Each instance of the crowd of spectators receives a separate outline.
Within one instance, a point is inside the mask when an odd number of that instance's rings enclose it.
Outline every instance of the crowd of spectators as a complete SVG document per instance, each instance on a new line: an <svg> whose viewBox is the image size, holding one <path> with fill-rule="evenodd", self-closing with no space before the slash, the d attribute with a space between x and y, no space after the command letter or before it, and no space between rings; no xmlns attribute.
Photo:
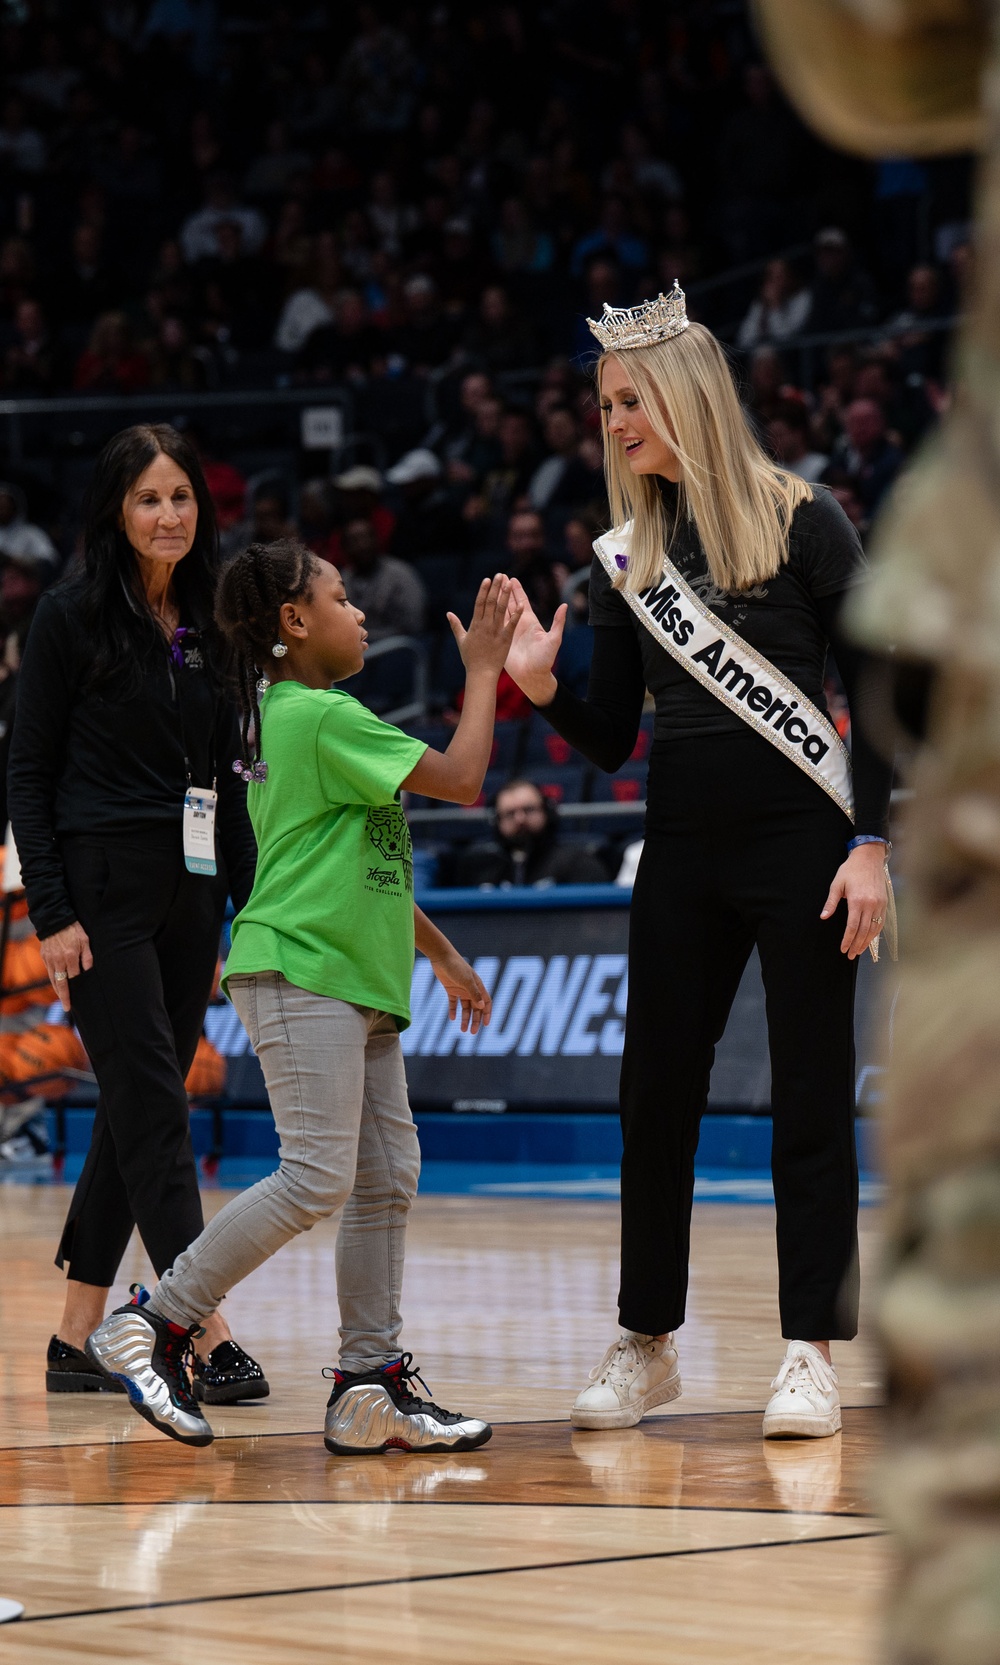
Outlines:
<svg viewBox="0 0 1000 1665"><path fill-rule="evenodd" d="M707 322L736 325L740 347L892 321L898 335L952 308L954 250L963 246L964 175L944 165L888 163L875 170L834 155L803 129L760 64L743 6L733 0L552 0L544 7L513 4L258 7L235 0L22 0L0 25L0 381L7 392L193 390L217 384L242 354L267 374L303 383L434 370L462 358L495 375L589 348L581 313L604 299L628 303L678 278L693 289L714 271L818 238L800 268L774 258L745 319L709 316ZM694 309L719 312L708 290Z"/></svg>
<svg viewBox="0 0 1000 1665"><path fill-rule="evenodd" d="M863 534L906 456L947 403L947 341L968 270L968 161L863 163L830 151L802 126L762 64L743 0L548 0L547 4L254 5L244 0L18 0L0 9L0 396L33 398L69 393L121 396L160 392L183 411L184 396L229 386L376 389L428 388L418 423L386 430L379 454L292 454L264 469L222 441L199 409L191 419L228 548L292 533L343 568L375 642L403 634L426 644L434 707L453 714L463 677L444 614L467 605L480 577L502 565L520 576L543 619L571 604L561 674L583 687L587 668L586 582L593 536L607 523L599 422L589 372L596 349L584 321L605 303L630 304L680 279L691 311L730 341L747 408L773 456L808 479L828 483ZM74 505L57 517L30 465L0 492L0 559L41 582L74 552ZM402 672L388 656L369 668L363 695L385 710L399 702ZM526 720L526 704L512 684L501 686L501 715ZM16 628L0 583L0 636Z"/></svg>

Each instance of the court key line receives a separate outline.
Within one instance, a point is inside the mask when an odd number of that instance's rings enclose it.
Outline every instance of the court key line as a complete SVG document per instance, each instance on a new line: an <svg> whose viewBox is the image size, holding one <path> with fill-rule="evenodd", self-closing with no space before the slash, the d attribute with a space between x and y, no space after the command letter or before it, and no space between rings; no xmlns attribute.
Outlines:
<svg viewBox="0 0 1000 1665"><path fill-rule="evenodd" d="M394 1578L243 1592L230 1592L194 1597L71 1611L63 1613L26 1614L17 1622L24 1624L116 1615L238 1601L369 1590L472 1578L650 1561L785 1547L796 1547L855 1541L889 1536L885 1529L859 1533L837 1534L805 1539L789 1539L721 1546L700 1546L690 1549L585 1558L573 1560L430 1573L403 1578Z"/></svg>

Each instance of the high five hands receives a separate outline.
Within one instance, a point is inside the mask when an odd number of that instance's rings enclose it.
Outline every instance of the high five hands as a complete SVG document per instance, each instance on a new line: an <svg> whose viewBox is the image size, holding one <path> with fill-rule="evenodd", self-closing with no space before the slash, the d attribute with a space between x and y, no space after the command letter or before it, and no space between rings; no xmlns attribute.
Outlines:
<svg viewBox="0 0 1000 1665"><path fill-rule="evenodd" d="M568 610L565 602L558 607L550 630L545 630L534 611L520 581L515 578L510 581L511 595L511 608L517 610L516 624L506 662L506 669L511 678L534 705L543 706L551 702L556 690L553 668L562 641Z"/></svg>
<svg viewBox="0 0 1000 1665"><path fill-rule="evenodd" d="M499 675L508 656L526 599L521 591L523 602L515 597L514 591L521 586L501 573L491 579L483 579L477 595L470 624L467 631L452 611L447 616L467 673L477 670L489 670Z"/></svg>

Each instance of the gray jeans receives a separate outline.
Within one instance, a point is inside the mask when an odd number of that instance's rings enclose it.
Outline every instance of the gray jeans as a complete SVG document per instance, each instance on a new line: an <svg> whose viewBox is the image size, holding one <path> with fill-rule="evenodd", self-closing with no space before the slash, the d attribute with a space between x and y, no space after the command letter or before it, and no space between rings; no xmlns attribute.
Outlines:
<svg viewBox="0 0 1000 1665"><path fill-rule="evenodd" d="M280 1143L279 1169L228 1203L164 1275L149 1302L153 1311L187 1327L214 1311L226 1293L290 1239L343 1207L336 1252L337 1289L341 1319L340 1367L353 1372L374 1369L397 1355L406 1221L419 1176L419 1147L408 1101L402 1054L394 1020L383 1013L305 991L273 972L231 978L230 994L261 1064Z"/></svg>

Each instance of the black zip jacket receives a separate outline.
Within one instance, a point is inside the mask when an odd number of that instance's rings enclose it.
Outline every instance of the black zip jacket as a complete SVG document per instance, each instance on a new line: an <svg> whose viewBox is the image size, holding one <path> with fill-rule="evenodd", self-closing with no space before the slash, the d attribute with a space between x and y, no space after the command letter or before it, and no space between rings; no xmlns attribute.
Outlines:
<svg viewBox="0 0 1000 1665"><path fill-rule="evenodd" d="M179 849L188 764L193 785L218 788L217 843L234 903L240 909L249 897L256 860L256 845L246 805L246 786L231 770L240 748L235 708L206 667L196 630L184 637L184 666L175 666L167 642L149 648L138 692L130 693L110 682L93 691L87 687L92 649L69 592L60 588L42 596L28 636L18 680L17 705L8 771L9 810L33 926L42 939L70 925L76 918L67 890L59 842L68 836L127 837L141 843L144 830L174 825Z"/></svg>

